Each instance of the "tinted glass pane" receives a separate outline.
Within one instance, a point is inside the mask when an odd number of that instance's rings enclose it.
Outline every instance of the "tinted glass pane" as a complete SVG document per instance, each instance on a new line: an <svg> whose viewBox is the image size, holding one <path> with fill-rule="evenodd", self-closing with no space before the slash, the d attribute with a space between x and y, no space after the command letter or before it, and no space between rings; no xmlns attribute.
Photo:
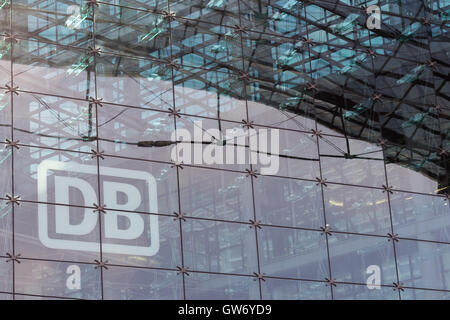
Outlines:
<svg viewBox="0 0 450 320"><path fill-rule="evenodd" d="M325 299L447 299L450 237L449 220L450 117L449 112L449 1L359 1L141 0L0 0L0 250L0 299L44 300L73 299Z"/></svg>
<svg viewBox="0 0 450 320"><path fill-rule="evenodd" d="M138 300L163 299L167 300L172 299L183 299L183 293L182 276L178 275L175 272L165 271L128 268L110 267L104 274L104 289L105 299L122 300L122 299L133 300Z"/></svg>
<svg viewBox="0 0 450 320"><path fill-rule="evenodd" d="M244 300L255 299L259 299L259 289L257 281L250 277L233 276L210 274L193 273L185 278L186 284L186 298L194 300L201 299L206 300L214 299L229 300L227 299L234 300L239 299Z"/></svg>

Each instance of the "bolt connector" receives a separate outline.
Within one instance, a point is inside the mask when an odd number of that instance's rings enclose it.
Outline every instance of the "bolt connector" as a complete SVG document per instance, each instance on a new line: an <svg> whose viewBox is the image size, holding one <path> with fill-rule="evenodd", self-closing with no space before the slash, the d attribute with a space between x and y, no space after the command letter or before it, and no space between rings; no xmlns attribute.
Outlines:
<svg viewBox="0 0 450 320"><path fill-rule="evenodd" d="M253 274L255 278L253 279L254 281L259 280L261 280L265 282L266 280L264 276L264 274L255 272L253 272Z"/></svg>
<svg viewBox="0 0 450 320"><path fill-rule="evenodd" d="M242 127L248 129L254 129L253 121L248 121L244 119L242 119Z"/></svg>
<svg viewBox="0 0 450 320"><path fill-rule="evenodd" d="M383 189L382 193L383 192L384 194L385 192L389 194L393 194L393 187L391 186L386 185L382 185Z"/></svg>
<svg viewBox="0 0 450 320"><path fill-rule="evenodd" d="M323 185L321 186L327 187L327 179L319 178L321 177L316 177L316 181L317 181L316 185Z"/></svg>
<svg viewBox="0 0 450 320"><path fill-rule="evenodd" d="M92 105L93 104L97 105L101 107L103 106L102 102L103 98L99 98L89 97L89 101Z"/></svg>
<svg viewBox="0 0 450 320"><path fill-rule="evenodd" d="M173 116L177 118L181 118L180 111L180 109L174 108L168 108L169 114L167 115L172 116Z"/></svg>
<svg viewBox="0 0 450 320"><path fill-rule="evenodd" d="M388 239L388 241L399 242L399 239L398 234L387 233Z"/></svg>
<svg viewBox="0 0 450 320"><path fill-rule="evenodd" d="M182 170L184 169L183 164L183 162L177 161L175 161L171 166L171 168L177 168Z"/></svg>
<svg viewBox="0 0 450 320"><path fill-rule="evenodd" d="M7 262L11 262L10 261L19 263L20 265L21 261L19 259L19 258L21 255L22 254L13 255L15 254L6 253L6 256L9 258L5 261Z"/></svg>
<svg viewBox="0 0 450 320"><path fill-rule="evenodd" d="M19 149L18 143L20 142L19 140L15 141L11 140L7 138L5 139L6 147L7 147Z"/></svg>
<svg viewBox="0 0 450 320"><path fill-rule="evenodd" d="M328 225L330 224L326 224L325 227L321 227L319 228L323 231L321 231L321 235L326 235L330 236L332 235L330 226Z"/></svg>
<svg viewBox="0 0 450 320"><path fill-rule="evenodd" d="M397 290L402 292L404 291L404 287L402 282L396 283L397 282L393 282L393 291L397 291Z"/></svg>
<svg viewBox="0 0 450 320"><path fill-rule="evenodd" d="M254 220L250 219L249 221L251 225L250 224L250 228L261 229L262 229L261 223L262 222L258 220Z"/></svg>
<svg viewBox="0 0 450 320"><path fill-rule="evenodd" d="M95 158L99 158L104 160L105 159L104 155L104 151L99 151L92 149L91 150L92 154L91 158L93 159Z"/></svg>
<svg viewBox="0 0 450 320"><path fill-rule="evenodd" d="M312 135L314 137L322 138L323 137L322 135L322 131L320 130L311 129Z"/></svg>
<svg viewBox="0 0 450 320"><path fill-rule="evenodd" d="M326 284L326 286L334 287L338 286L336 284L336 279L333 279L325 278Z"/></svg>
<svg viewBox="0 0 450 320"><path fill-rule="evenodd" d="M95 259L94 261L96 264L95 269L101 268L99 269L105 268L103 269L108 270L108 268L106 264L109 262L107 261L100 261Z"/></svg>
<svg viewBox="0 0 450 320"><path fill-rule="evenodd" d="M174 219L173 217L173 221L186 221L186 219L183 213L181 213L173 212L173 213L175 217Z"/></svg>
<svg viewBox="0 0 450 320"><path fill-rule="evenodd" d="M6 193L5 197L7 200L6 199L6 204L12 203L13 204L20 205L20 203L21 197L19 196L15 196L7 194Z"/></svg>
<svg viewBox="0 0 450 320"><path fill-rule="evenodd" d="M101 213L106 214L106 208L107 206L103 204L104 205L99 205L95 203L93 203L93 206L96 208L92 211L94 211L94 213Z"/></svg>
<svg viewBox="0 0 450 320"><path fill-rule="evenodd" d="M180 275L181 274L189 276L190 275L188 271L188 268L183 266L180 267L180 266L175 267L178 269L177 275Z"/></svg>
<svg viewBox="0 0 450 320"><path fill-rule="evenodd" d="M256 179L257 177L257 170L250 169L246 169L244 170L248 173L246 173L246 177L252 177Z"/></svg>

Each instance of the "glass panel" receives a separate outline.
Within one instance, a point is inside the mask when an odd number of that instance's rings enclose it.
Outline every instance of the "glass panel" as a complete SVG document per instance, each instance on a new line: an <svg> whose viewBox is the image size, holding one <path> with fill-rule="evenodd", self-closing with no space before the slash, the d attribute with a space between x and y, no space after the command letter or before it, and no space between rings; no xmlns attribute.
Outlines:
<svg viewBox="0 0 450 320"><path fill-rule="evenodd" d="M441 188L446 188L439 185L438 182L432 179L425 176L421 173L401 166L396 164L388 164L386 167L390 185L394 186L397 190L411 191L430 194L434 194L438 193ZM428 161L426 158L424 161Z"/></svg>
<svg viewBox="0 0 450 320"><path fill-rule="evenodd" d="M379 287L379 289L368 289L368 287L364 285L355 285L343 284L339 284L333 288L333 295L334 299L339 300L399 300L399 294L390 287ZM402 296L403 299L403 293Z"/></svg>
<svg viewBox="0 0 450 320"><path fill-rule="evenodd" d="M186 289L186 299L193 300L254 300L259 299L259 288L258 281L254 281L254 277L234 276L215 274L191 273L189 276L185 277Z"/></svg>
<svg viewBox="0 0 450 320"><path fill-rule="evenodd" d="M396 267L394 257L394 249L391 241L390 243L387 237L373 237L334 233L329 238L329 246L332 274L337 281L343 281L364 284L373 279L380 279L380 284L388 285L392 285L393 282L397 282L396 273Z"/></svg>
<svg viewBox="0 0 450 320"><path fill-rule="evenodd" d="M282 178L259 176L254 182L254 192L257 218L265 224L294 227L313 228L319 229L319 227L324 225L322 197L320 186L313 182Z"/></svg>
<svg viewBox="0 0 450 320"><path fill-rule="evenodd" d="M257 263L255 232L248 224L229 223L214 221L187 219L187 221L182 223L183 233L183 249L185 262L185 266L192 270L214 272L244 274L251 275L258 270Z"/></svg>
<svg viewBox="0 0 450 320"><path fill-rule="evenodd" d="M11 135L11 94L1 92L0 95L0 137L3 138L2 140L4 141L4 138L9 138ZM2 72L2 65L0 60L0 75Z"/></svg>
<svg viewBox="0 0 450 320"><path fill-rule="evenodd" d="M101 193L100 197L109 210L115 209L127 211L158 213L171 214L178 210L177 175L175 168L168 164L146 161L134 160L105 156L105 159L101 159L99 163L100 185Z"/></svg>
<svg viewBox="0 0 450 320"><path fill-rule="evenodd" d="M42 146L52 148L89 152L96 147L96 113L95 106L87 101L76 100L49 96L44 96L32 93L22 93L14 99L14 103L21 107L14 110L14 120L15 138L25 144Z"/></svg>
<svg viewBox="0 0 450 320"><path fill-rule="evenodd" d="M21 264L16 264L15 271L15 286L17 293L39 295L55 297L62 297L84 299L94 299L96 300L101 298L101 287L100 270L94 268L94 265L65 263L61 262L33 261L31 260L21 260Z"/></svg>
<svg viewBox="0 0 450 320"><path fill-rule="evenodd" d="M305 153L307 156L305 161L302 157L279 155L279 169L275 175L284 177L288 177L305 179L314 180L320 176L320 171L319 162L316 157L316 153L309 153L305 149ZM258 172L262 172L262 169L268 167L267 165L263 165L259 162L254 166ZM275 166L275 160L272 160Z"/></svg>
<svg viewBox="0 0 450 320"><path fill-rule="evenodd" d="M187 114L230 120L241 122L243 118L246 119L246 102L236 97L242 88L242 82L236 74L228 71L225 69L220 71L195 69L184 66L177 70L174 75L177 79L174 89L175 99L175 104L180 111ZM192 76L200 72L201 76Z"/></svg>
<svg viewBox="0 0 450 320"><path fill-rule="evenodd" d="M12 279L13 275L13 268L12 264L15 262L8 261L6 258L0 258L0 287L0 291L5 292L12 292L13 290L13 283ZM8 299L6 296L5 294L5 298Z"/></svg>
<svg viewBox="0 0 450 320"><path fill-rule="evenodd" d="M425 288L443 290L449 290L450 286L450 274L449 270L450 249L448 244L433 243L429 242L404 240L403 239L396 243L399 271L399 277L404 286L420 288Z"/></svg>
<svg viewBox="0 0 450 320"><path fill-rule="evenodd" d="M395 192L391 197L391 206L394 229L401 237L408 238L446 242L450 242L450 231L448 223L450 213L449 202L442 197L423 195L419 194Z"/></svg>
<svg viewBox="0 0 450 320"><path fill-rule="evenodd" d="M61 95L75 98L84 99L94 95L94 87L95 83L94 79L93 68L94 60L87 50L81 50L70 47L64 47L32 41L21 40L19 43L14 45L13 57L14 67L14 84L23 90L53 95Z"/></svg>
<svg viewBox="0 0 450 320"><path fill-rule="evenodd" d="M183 299L183 291L182 276L175 273L177 272L169 271L113 267L109 267L103 274L104 293L105 299L120 300L158 300L162 299L167 300L179 300Z"/></svg>
<svg viewBox="0 0 450 320"><path fill-rule="evenodd" d="M120 6L126 6L128 7L141 9L151 11L158 11L167 10L168 5L168 1L166 0L149 1L145 0L103 0L102 3L106 3L111 5Z"/></svg>
<svg viewBox="0 0 450 320"><path fill-rule="evenodd" d="M192 167L185 167L180 173L180 188L181 206L182 210L186 215L211 219L215 219L247 222L254 217L253 208L251 199L252 195L251 183L250 179L243 174L216 170L201 169Z"/></svg>
<svg viewBox="0 0 450 320"><path fill-rule="evenodd" d="M41 300L39 301L46 300L73 300L77 298L61 298L49 297L34 295L30 295L20 294L16 293L14 296L14 300ZM13 294L12 296L11 294L11 300L12 298Z"/></svg>
<svg viewBox="0 0 450 320"><path fill-rule="evenodd" d="M104 52L146 57L149 55L156 58L167 57L170 53L169 32L170 32L168 20L164 19L163 15L151 12L133 9L125 7L119 7L106 5L102 5L97 8L95 12L96 19L95 28L95 33L102 36L98 38L97 42Z"/></svg>
<svg viewBox="0 0 450 320"><path fill-rule="evenodd" d="M3 1L0 5L0 18L1 16L0 23L0 30L2 33L4 32L8 32L12 29L10 29L11 25L10 15L11 11L10 1ZM4 44L3 42L2 45Z"/></svg>
<svg viewBox="0 0 450 320"><path fill-rule="evenodd" d="M381 190L332 184L330 183L324 189L324 197L327 222L333 229L338 231L371 234L385 235L391 231L388 197Z"/></svg>
<svg viewBox="0 0 450 320"><path fill-rule="evenodd" d="M290 112L288 108L295 108L303 101L301 97L292 97L287 95L285 96L280 93L279 97L280 101L275 101L279 103L277 106L269 105L264 102L248 101L248 111L250 120L254 121L255 124L286 129L301 131L306 135L311 134L311 129L315 129L315 121L307 117L313 117L312 113L306 113L305 116L300 116L294 112Z"/></svg>
<svg viewBox="0 0 450 320"><path fill-rule="evenodd" d="M353 184L376 187L381 187L386 184L385 172L384 168L383 157L380 147L364 142L356 140L349 140L347 145L346 139L328 136L324 138L319 139L320 155L321 153L322 174L324 178L331 182L337 182L349 184Z"/></svg>
<svg viewBox="0 0 450 320"><path fill-rule="evenodd" d="M284 280L267 278L265 282L262 282L262 291L264 300L331 300L331 290L322 282L311 282L291 280Z"/></svg>
<svg viewBox="0 0 450 320"><path fill-rule="evenodd" d="M15 208L15 250L21 257L80 262L94 263L94 260L100 260L100 242L98 222L98 215L93 212L93 208L87 208L49 205L49 204L23 203Z"/></svg>
<svg viewBox="0 0 450 320"><path fill-rule="evenodd" d="M165 113L137 108L117 106L109 104L105 104L98 111L99 120L98 125L99 130L100 148L108 154L129 157L164 161L171 162L171 155L174 145L170 145L159 147L140 147L139 142L164 142L171 141L172 134L174 130L174 120Z"/></svg>
<svg viewBox="0 0 450 320"><path fill-rule="evenodd" d="M11 294L1 293L0 296L0 300L13 300L13 294ZM17 301L17 298L16 299Z"/></svg>
<svg viewBox="0 0 450 320"><path fill-rule="evenodd" d="M19 31L18 36L39 41L64 45L74 45L86 48L92 45L93 41L89 34L92 32L92 8L83 2L74 0L66 1L49 0L44 2L29 0L13 0L13 28Z"/></svg>
<svg viewBox="0 0 450 320"><path fill-rule="evenodd" d="M104 102L168 111L169 107L173 109L173 94L171 74L171 69L161 61L138 59L122 56L116 56L107 54L103 54L96 59L96 85L98 97L102 98Z"/></svg>
<svg viewBox="0 0 450 320"><path fill-rule="evenodd" d="M214 119L185 116L176 119L178 140L177 151L173 157L186 164L217 168L228 170L235 170L244 171L250 167L249 142L249 131L244 129L241 124Z"/></svg>
<svg viewBox="0 0 450 320"><path fill-rule="evenodd" d="M72 204L92 206L92 202L82 196L90 192L93 194L98 190L97 167L97 161L91 154L62 151L51 149L21 147L20 149L14 151L15 155L14 177L15 187L15 194L20 195L23 200L49 202L63 204ZM70 198L66 198L62 193L57 193L58 188L54 185L67 185L69 178L73 178L75 184L78 184L78 190L85 189L85 193L77 192L71 192Z"/></svg>
<svg viewBox="0 0 450 320"><path fill-rule="evenodd" d="M411 289L407 288L409 289L405 289L405 291L401 293L402 300L449 300L450 298L450 294L449 292L441 291L429 290Z"/></svg>
<svg viewBox="0 0 450 320"><path fill-rule="evenodd" d="M0 169L1 171L0 176L2 180L2 183L0 187L1 197L5 197L6 194L12 194L12 155L13 151L6 144L0 143ZM1 209L5 206L1 205Z"/></svg>
<svg viewBox="0 0 450 320"><path fill-rule="evenodd" d="M173 39L173 55L177 63L183 66L187 71L192 69L187 67L193 67L205 69L215 69L221 66L225 63L238 69L242 70L242 47L240 35L235 26L227 27L203 22L191 23L189 20L179 19L171 23Z"/></svg>
<svg viewBox="0 0 450 320"><path fill-rule="evenodd" d="M262 273L272 276L302 279L317 280L324 280L329 275L326 242L325 237L320 232L270 227L264 226L261 230L258 230L258 241L260 253L260 261Z"/></svg>
<svg viewBox="0 0 450 320"><path fill-rule="evenodd" d="M2 254L8 253L12 253L13 241L13 235L12 237L13 229L13 223L12 210L13 204L7 202L7 200L1 200L0 203L0 246Z"/></svg>
<svg viewBox="0 0 450 320"><path fill-rule="evenodd" d="M237 0L231 0L227 1L219 0L213 0L203 1L195 0L188 3L171 1L170 5L171 11L175 12L176 16L188 19L199 19L201 16L201 20L210 23L233 26L239 25L239 16L238 18L239 9ZM229 15L225 15L220 12L225 11L232 13Z"/></svg>
<svg viewBox="0 0 450 320"><path fill-rule="evenodd" d="M178 222L171 217L108 210L102 220L102 242L103 260L111 264L120 265L148 267L167 268L175 269L177 266L181 266L180 237L180 231Z"/></svg>

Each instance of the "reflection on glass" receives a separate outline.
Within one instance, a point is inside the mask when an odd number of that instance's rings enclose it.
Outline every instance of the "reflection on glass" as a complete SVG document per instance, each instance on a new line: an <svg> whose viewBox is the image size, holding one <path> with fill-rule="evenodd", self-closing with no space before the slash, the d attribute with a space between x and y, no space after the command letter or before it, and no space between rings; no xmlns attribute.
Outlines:
<svg viewBox="0 0 450 320"><path fill-rule="evenodd" d="M104 274L103 282L105 299L122 300L148 300L153 299L158 300L162 299L167 300L178 300L183 299L183 293L182 276L175 273L177 272L169 271L152 270L128 268L110 267Z"/></svg>
<svg viewBox="0 0 450 320"><path fill-rule="evenodd" d="M258 237L262 272L268 275L280 277L301 279L322 280L329 276L326 242L325 237L320 232L270 227L263 227L258 233Z"/></svg>
<svg viewBox="0 0 450 320"><path fill-rule="evenodd" d="M35 299L347 299L448 299L449 192L448 91L448 36L443 26L448 19L448 1L387 3L383 5L382 32L367 27L364 9L372 2L350 3L322 1L245 1L229 0L183 1L105 0L96 4L73 1L0 0L0 178L0 245L3 259L13 254L23 261L1 263L0 298ZM279 170L272 176L263 175L263 163L173 163L172 147L214 145L219 150L232 144L223 138L244 128L279 130L279 139L269 145L279 151ZM205 135L204 141L170 141L175 128ZM380 270L381 288L370 289L366 285L374 270ZM405 285L403 292L394 291L393 282ZM326 279L336 279L336 287L330 287ZM243 153L249 161L250 142Z"/></svg>
<svg viewBox="0 0 450 320"><path fill-rule="evenodd" d="M189 277L185 277L186 285L186 299L195 300L209 300L213 299L222 300L250 300L259 299L259 289L258 282L251 277L234 276L215 274L191 273Z"/></svg>
<svg viewBox="0 0 450 320"><path fill-rule="evenodd" d="M62 263L58 262L34 261L21 261L21 264L16 264L15 275L15 286L17 293L39 295L54 297L61 297L96 300L101 298L100 270L94 268L94 265Z"/></svg>
<svg viewBox="0 0 450 320"><path fill-rule="evenodd" d="M332 184L330 182L324 190L324 197L327 222L334 230L348 232L355 232L367 234L372 234L385 235L391 231L390 216L388 198L381 190Z"/></svg>
<svg viewBox="0 0 450 320"><path fill-rule="evenodd" d="M185 263L186 266L193 270L227 273L245 274L250 275L257 270L257 263L255 232L247 224L228 223L216 221L205 221L193 219L188 219L183 224L183 248Z"/></svg>

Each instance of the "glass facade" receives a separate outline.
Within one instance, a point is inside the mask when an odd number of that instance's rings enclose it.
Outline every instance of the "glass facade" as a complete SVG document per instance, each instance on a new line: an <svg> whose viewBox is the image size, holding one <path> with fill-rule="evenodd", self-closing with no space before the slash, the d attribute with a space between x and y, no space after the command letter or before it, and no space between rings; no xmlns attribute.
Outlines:
<svg viewBox="0 0 450 320"><path fill-rule="evenodd" d="M0 299L450 299L449 110L449 20L450 0L307 1L287 0L104 0L0 0L0 248ZM229 147L226 132L242 132L241 154L226 163L206 160L177 161L180 154L204 155L210 147L216 157ZM270 147L279 147L275 154L258 149L261 162L250 160L255 153L251 143L253 131L261 143L263 132L277 132L278 140L271 140ZM263 155L277 156L279 163L276 173L264 174ZM174 139L173 133L181 129L192 135L192 141Z"/></svg>

